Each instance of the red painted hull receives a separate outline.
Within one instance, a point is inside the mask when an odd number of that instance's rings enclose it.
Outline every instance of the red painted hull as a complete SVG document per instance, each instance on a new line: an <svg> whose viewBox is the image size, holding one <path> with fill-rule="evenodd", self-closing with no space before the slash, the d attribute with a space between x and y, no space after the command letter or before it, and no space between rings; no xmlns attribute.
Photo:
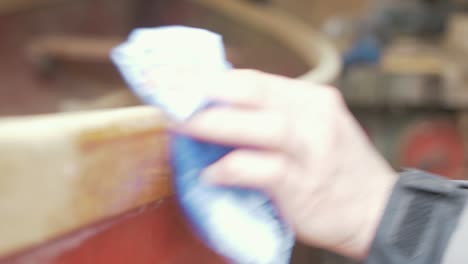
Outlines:
<svg viewBox="0 0 468 264"><path fill-rule="evenodd" d="M124 214L118 217L104 221L95 225L87 227L38 247L21 252L0 261L1 264L26 263L83 264L109 263L116 264L140 263L197 264L216 264L226 263L223 259L208 249L193 235L185 221L174 198L170 198L138 209Z"/></svg>

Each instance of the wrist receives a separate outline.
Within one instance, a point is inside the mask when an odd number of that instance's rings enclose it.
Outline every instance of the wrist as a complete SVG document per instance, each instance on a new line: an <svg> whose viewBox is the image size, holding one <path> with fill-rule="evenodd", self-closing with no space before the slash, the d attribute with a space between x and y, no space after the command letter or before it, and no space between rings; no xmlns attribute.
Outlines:
<svg viewBox="0 0 468 264"><path fill-rule="evenodd" d="M366 167L366 171L357 171L355 172L365 176L366 182L359 187L355 186L356 194L354 195L361 197L354 207L354 214L357 218L355 228L349 241L341 249L339 253L357 260L362 260L366 258L376 235L378 228L385 211L388 202L398 179L398 174L389 167L384 161L379 159L373 166ZM365 185L364 189L362 185Z"/></svg>
<svg viewBox="0 0 468 264"><path fill-rule="evenodd" d="M374 176L374 178L365 183L366 188L360 188L355 186L355 192L354 196L359 198L353 202L352 208L348 207L348 214L344 215L337 220L343 228L337 231L336 236L341 238L338 242L327 248L332 251L344 256L360 261L366 259L370 250L391 195L398 179L398 174L389 168L370 175L368 171L367 176Z"/></svg>
<svg viewBox="0 0 468 264"><path fill-rule="evenodd" d="M381 174L379 181L373 185L375 189L371 190L371 195L369 195L367 205L368 207L365 211L366 213L359 233L357 237L352 257L359 260L362 260L366 258L370 250L373 241L375 237L389 200L398 179L398 174L389 168Z"/></svg>

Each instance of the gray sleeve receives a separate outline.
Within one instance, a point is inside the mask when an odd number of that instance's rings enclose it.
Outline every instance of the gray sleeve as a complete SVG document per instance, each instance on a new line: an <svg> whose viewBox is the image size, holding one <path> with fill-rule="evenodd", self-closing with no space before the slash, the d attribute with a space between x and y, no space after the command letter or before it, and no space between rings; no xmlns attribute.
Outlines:
<svg viewBox="0 0 468 264"><path fill-rule="evenodd" d="M445 252L442 263L445 264L453 264L468 263L468 205L466 205L462 214L448 244L448 246Z"/></svg>
<svg viewBox="0 0 468 264"><path fill-rule="evenodd" d="M467 183L451 181L428 173L413 170L402 173L394 189L388 202L365 264L439 264L444 263L455 264L468 263L468 217L467 200L468 194Z"/></svg>

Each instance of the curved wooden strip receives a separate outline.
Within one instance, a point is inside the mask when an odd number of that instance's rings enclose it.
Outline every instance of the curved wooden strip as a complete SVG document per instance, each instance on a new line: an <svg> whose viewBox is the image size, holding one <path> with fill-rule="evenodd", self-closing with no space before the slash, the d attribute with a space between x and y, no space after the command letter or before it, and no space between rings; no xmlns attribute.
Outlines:
<svg viewBox="0 0 468 264"><path fill-rule="evenodd" d="M262 32L269 34L299 54L309 65L311 70L299 78L317 83L330 83L336 80L341 70L341 60L336 50L329 41L326 40L323 35L316 31L306 24L274 7L269 6L263 7L241 0L190 0L212 9L247 25Z"/></svg>

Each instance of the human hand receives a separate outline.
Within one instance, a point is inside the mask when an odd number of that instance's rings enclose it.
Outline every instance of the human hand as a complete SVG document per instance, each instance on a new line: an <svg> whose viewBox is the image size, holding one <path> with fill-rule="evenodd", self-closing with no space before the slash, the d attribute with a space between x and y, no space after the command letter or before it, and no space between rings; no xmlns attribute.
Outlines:
<svg viewBox="0 0 468 264"><path fill-rule="evenodd" d="M189 121L175 128L177 132L189 135L198 139L239 148L208 168L204 174L204 180L215 184L253 188L264 191L278 207L285 221L292 226L298 238L308 244L325 248L358 259L365 259L397 175L374 149L348 110L339 92L333 88L249 70L233 70L219 75L207 77L209 82L203 83L198 75L196 84L214 88L203 89L208 97L223 104L198 113Z"/></svg>

